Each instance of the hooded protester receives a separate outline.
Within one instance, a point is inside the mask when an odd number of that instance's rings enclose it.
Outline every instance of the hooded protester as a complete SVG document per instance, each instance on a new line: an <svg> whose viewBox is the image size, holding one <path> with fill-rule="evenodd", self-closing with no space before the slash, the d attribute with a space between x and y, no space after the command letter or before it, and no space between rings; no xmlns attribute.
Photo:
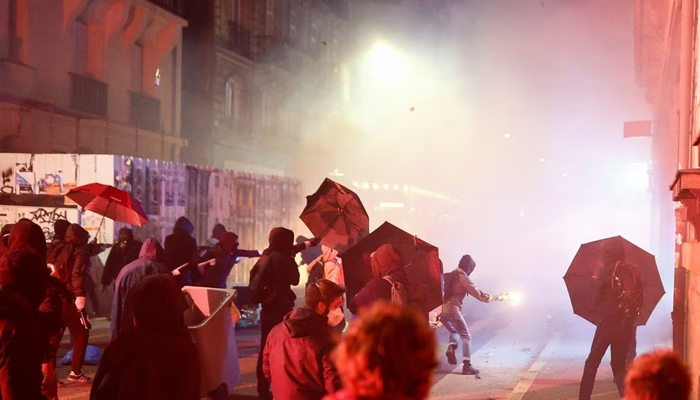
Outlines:
<svg viewBox="0 0 700 400"><path fill-rule="evenodd" d="M339 336L330 328L328 318L330 311L339 309L343 300L344 288L327 279L322 279L306 288L304 307L295 309L285 317L282 323L275 326L269 334L263 353L263 370L267 380L271 382L274 398L281 400L320 400L325 395L340 389L340 380L336 370L330 359L330 354L336 343Z"/></svg>
<svg viewBox="0 0 700 400"><path fill-rule="evenodd" d="M404 269L404 264L397 248L391 244L384 244L377 249L370 257L370 261L373 278L365 284L365 285L348 303L348 308L353 314L357 315L361 309L371 307L376 301L381 300L391 301L392 281L397 282L402 285L408 285L408 278Z"/></svg>
<svg viewBox="0 0 700 400"><path fill-rule="evenodd" d="M101 279L101 283L104 289L113 282L123 267L135 260L139 257L139 253L143 243L134 238L132 229L128 228L121 228L119 231L117 244L112 247L106 261Z"/></svg>
<svg viewBox="0 0 700 400"><path fill-rule="evenodd" d="M190 335L184 327L183 313L186 308L185 298L178 284L170 274L153 274L144 277L133 288L129 296L133 297L133 313L134 327L133 331L121 335L110 343L105 350L94 381L90 395L90 400L200 400L201 374L198 353ZM143 245L152 248L154 239L147 239Z"/></svg>
<svg viewBox="0 0 700 400"><path fill-rule="evenodd" d="M269 236L269 246L264 252L254 268L264 269L266 276L270 277L269 283L273 296L261 304L262 308L260 313L261 335L261 344L256 371L257 375L258 396L262 399L271 399L270 384L263 372L262 368L264 347L269 333L273 327L282 321L285 315L292 311L296 297L291 287L299 284L300 277L298 267L294 259L294 232L281 226L271 229Z"/></svg>
<svg viewBox="0 0 700 400"><path fill-rule="evenodd" d="M53 274L75 297L74 305L69 305L62 310L62 324L68 328L73 340L72 368L67 380L83 383L87 383L91 380L81 372L88 343L89 333L85 308L86 304L86 283L90 274L90 255L87 246L89 235L79 224L72 224L66 229L65 240L52 247L47 260Z"/></svg>
<svg viewBox="0 0 700 400"><path fill-rule="evenodd" d="M181 286L192 285L191 271L196 269L196 262L199 254L196 239L192 236L194 232L194 227L190 220L183 216L176 220L173 230L173 233L167 236L164 243L165 253L165 264L171 272L184 264L190 264L188 268L184 269L176 278Z"/></svg>
<svg viewBox="0 0 700 400"><path fill-rule="evenodd" d="M244 250L238 249L238 235L232 232L225 232L211 250L206 251L199 261L200 263L208 260L215 259L215 265L205 267L200 279L198 270L193 271L193 281L199 286L226 289L226 281L233 267L236 263L239 257L261 257L260 251L254 250Z"/></svg>
<svg viewBox="0 0 700 400"><path fill-rule="evenodd" d="M642 278L637 267L625 261L626 256L623 243L619 237L602 243L601 256L603 265L598 272L594 297L594 305L599 311L601 318L597 325L589 355L585 362L579 393L579 400L590 400L592 393L598 368L608 348L611 348L611 367L619 395L624 398L624 381L627 370L626 358L631 345L635 341L636 331L636 320L643 301L643 293ZM619 301L623 298L636 300L637 308L631 309L626 307L622 308ZM619 287L623 290L620 294L613 293L613 288Z"/></svg>
<svg viewBox="0 0 700 400"><path fill-rule="evenodd" d="M449 282L445 281L445 295L440 320L450 334L448 348L446 354L449 364L458 365L455 352L458 347L458 340L461 338L463 362L462 374L469 375L477 375L480 371L471 366L471 336L462 312L462 307L465 296L470 295L481 302L488 303L494 300L502 301L506 299L506 294L493 296L478 289L470 277L476 266L475 260L469 255L463 255L457 267L453 273L455 277Z"/></svg>
<svg viewBox="0 0 700 400"><path fill-rule="evenodd" d="M64 219L59 219L54 222L53 227L54 233L53 238L48 247L48 253L50 253L54 247L61 243L65 240L65 236L68 228L71 224L70 222Z"/></svg>
<svg viewBox="0 0 700 400"><path fill-rule="evenodd" d="M113 299L110 322L111 336L112 340L122 335L132 331L134 327L133 316L133 311L134 305L131 293L138 284L142 280L147 276L155 274L170 274L170 270L162 263L164 251L156 239L151 238L146 239L141 248L138 259L129 264L122 269L117 277L115 287L115 294Z"/></svg>
<svg viewBox="0 0 700 400"><path fill-rule="evenodd" d="M47 339L40 329L36 329L39 324L38 310L46 293L46 284L49 272L46 267L45 258L46 246L41 228L27 219L21 219L12 229L8 240L9 252L0 258L0 398L4 400L35 400L46 399L41 393L42 373L41 367L43 354L46 349Z"/></svg>

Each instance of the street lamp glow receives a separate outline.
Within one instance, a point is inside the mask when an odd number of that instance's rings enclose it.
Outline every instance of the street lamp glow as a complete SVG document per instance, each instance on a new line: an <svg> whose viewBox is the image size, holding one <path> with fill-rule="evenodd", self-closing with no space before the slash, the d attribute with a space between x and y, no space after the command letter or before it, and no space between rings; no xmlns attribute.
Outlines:
<svg viewBox="0 0 700 400"><path fill-rule="evenodd" d="M505 133L504 136L505 139L510 139L512 137L510 133Z"/></svg>

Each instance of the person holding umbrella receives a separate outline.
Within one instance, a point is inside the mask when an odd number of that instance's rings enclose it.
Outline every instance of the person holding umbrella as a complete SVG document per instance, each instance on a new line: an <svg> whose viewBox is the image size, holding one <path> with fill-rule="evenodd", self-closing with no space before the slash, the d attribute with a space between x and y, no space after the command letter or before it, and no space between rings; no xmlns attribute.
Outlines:
<svg viewBox="0 0 700 400"><path fill-rule="evenodd" d="M626 373L626 366L625 359L631 343L635 340L636 321L642 307L644 293L641 274L636 266L626 261L625 252L622 241L619 237L604 242L601 246L601 254L603 265L598 273L594 296L594 305L598 309L600 317L594 337L589 355L586 360L579 392L579 400L590 400L598 367L607 349L611 347L611 365L615 382L620 396L624 398L624 381Z"/></svg>
<svg viewBox="0 0 700 400"><path fill-rule="evenodd" d="M367 282L363 288L348 301L348 309L357 316L362 309L369 308L376 302L380 300L392 301L392 287L396 286L401 287L404 295L407 294L404 288L408 286L408 276L403 268L404 264L399 250L392 244L384 244L378 248L370 257L371 270L373 278ZM405 301L409 300L406 295Z"/></svg>
<svg viewBox="0 0 700 400"><path fill-rule="evenodd" d="M462 375L478 375L480 371L471 366L471 336L462 312L462 305L466 296L470 295L481 302L488 303L494 300L503 301L507 298L506 294L493 296L478 289L470 277L475 268L476 264L472 257L467 254L462 257L456 269L447 275L453 279L445 279L445 296L440 320L450 334L449 342L446 356L449 364L458 365L455 352L458 347L458 339L462 340L462 348L463 364Z"/></svg>

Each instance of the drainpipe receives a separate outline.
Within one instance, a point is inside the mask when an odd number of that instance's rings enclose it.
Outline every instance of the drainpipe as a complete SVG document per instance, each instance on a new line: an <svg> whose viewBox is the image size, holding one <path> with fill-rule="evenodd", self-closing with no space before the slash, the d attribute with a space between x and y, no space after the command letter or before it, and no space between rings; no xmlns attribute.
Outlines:
<svg viewBox="0 0 700 400"><path fill-rule="evenodd" d="M678 165L679 169L686 169L690 167L691 142L692 133L691 120L691 114L693 106L693 72L694 62L693 58L695 18L695 1L682 1L678 0L682 8L681 25L680 71L679 94L680 107L678 145Z"/></svg>

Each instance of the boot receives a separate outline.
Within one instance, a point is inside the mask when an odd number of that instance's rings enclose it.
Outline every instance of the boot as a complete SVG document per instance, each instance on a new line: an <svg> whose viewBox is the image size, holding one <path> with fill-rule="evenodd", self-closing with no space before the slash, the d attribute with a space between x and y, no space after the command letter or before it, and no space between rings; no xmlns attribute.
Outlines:
<svg viewBox="0 0 700 400"><path fill-rule="evenodd" d="M462 374L467 375L478 375L480 371L472 367L471 363L469 360L465 360L463 365Z"/></svg>
<svg viewBox="0 0 700 400"><path fill-rule="evenodd" d="M447 348L446 355L448 362L451 365L457 365L457 358L456 360L455 352L457 348L457 344L455 343L450 343Z"/></svg>

